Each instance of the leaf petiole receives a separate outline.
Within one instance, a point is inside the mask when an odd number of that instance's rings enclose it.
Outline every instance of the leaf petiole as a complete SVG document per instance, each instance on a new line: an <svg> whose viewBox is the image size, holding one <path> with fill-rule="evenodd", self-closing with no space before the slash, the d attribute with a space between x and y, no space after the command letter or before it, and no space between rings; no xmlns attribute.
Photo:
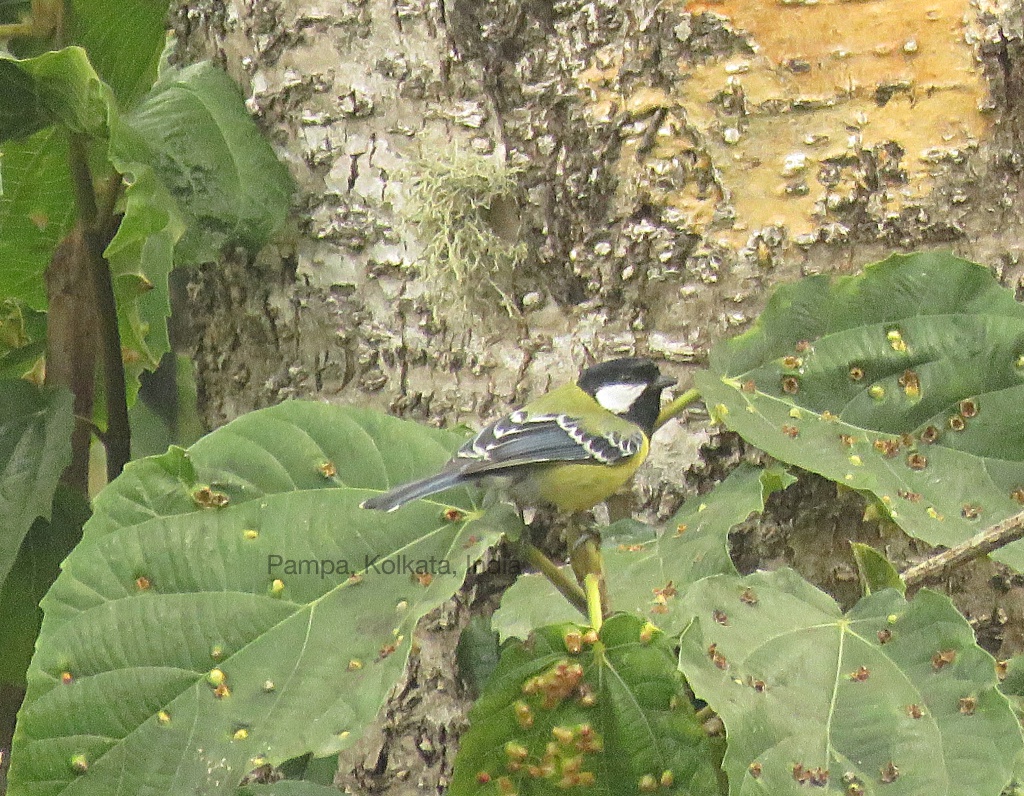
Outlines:
<svg viewBox="0 0 1024 796"><path fill-rule="evenodd" d="M699 390L691 388L676 398L662 409L655 423L654 430L656 431L672 419L679 415L688 406L702 397Z"/></svg>

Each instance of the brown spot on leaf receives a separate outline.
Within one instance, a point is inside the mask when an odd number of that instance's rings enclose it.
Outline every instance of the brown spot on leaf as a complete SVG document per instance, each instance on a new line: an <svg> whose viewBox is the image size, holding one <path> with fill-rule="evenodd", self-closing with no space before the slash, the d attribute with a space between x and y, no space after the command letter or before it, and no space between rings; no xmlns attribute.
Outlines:
<svg viewBox="0 0 1024 796"><path fill-rule="evenodd" d="M977 504L963 504L961 511L963 518L971 520L976 519L979 517L982 511L982 507Z"/></svg>
<svg viewBox="0 0 1024 796"><path fill-rule="evenodd" d="M957 655L957 651L952 649L947 649L936 653L932 658L932 666L934 671L939 671L955 662Z"/></svg>
<svg viewBox="0 0 1024 796"><path fill-rule="evenodd" d="M862 665L856 670L848 675L849 679L854 682L863 682L870 678L870 671L867 667Z"/></svg>
<svg viewBox="0 0 1024 796"><path fill-rule="evenodd" d="M885 438L881 439L876 439L873 443L873 447L886 458L890 458L896 455L900 449L900 440L897 438Z"/></svg>
<svg viewBox="0 0 1024 796"><path fill-rule="evenodd" d="M919 375L914 371L909 369L904 371L902 375L898 378L898 383L903 389L908 398L914 399L919 398L921 393Z"/></svg>
<svg viewBox="0 0 1024 796"><path fill-rule="evenodd" d="M670 580L662 587L657 587L652 590L654 594L668 598L672 598L678 594L678 589L674 586L674 582Z"/></svg>
<svg viewBox="0 0 1024 796"><path fill-rule="evenodd" d="M192 498L197 505L202 508L221 508L227 506L229 502L229 498L225 493L217 491L208 486L202 486L192 492Z"/></svg>

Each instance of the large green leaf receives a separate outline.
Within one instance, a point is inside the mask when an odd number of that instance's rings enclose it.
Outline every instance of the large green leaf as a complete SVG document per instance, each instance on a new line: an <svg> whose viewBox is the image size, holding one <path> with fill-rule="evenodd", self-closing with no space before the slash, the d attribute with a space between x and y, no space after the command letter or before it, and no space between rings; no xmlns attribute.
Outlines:
<svg viewBox="0 0 1024 796"><path fill-rule="evenodd" d="M484 693L470 713L470 728L461 738L451 792L459 795L515 793L525 796L574 792L618 795L641 792L660 792L709 796L722 792L718 777L719 752L715 743L704 735L678 673L671 643L637 617L619 615L608 619L594 643L582 638L588 629L571 623L537 629L528 642L508 643Z"/></svg>
<svg viewBox="0 0 1024 796"><path fill-rule="evenodd" d="M793 483L796 479L779 465L764 469L742 464L710 492L687 501L662 529L656 529L634 521L618 522L603 532L605 540L602 549L611 609L643 616L669 633L681 631L678 595L691 583L701 578L719 574L735 574L736 570L729 555L728 534L735 526L762 511L768 495ZM525 638L534 627L554 622L578 620L578 613L541 574L521 575L502 597L501 607L491 620L503 639L514 637ZM566 575L572 579L571 569L565 567Z"/></svg>
<svg viewBox="0 0 1024 796"><path fill-rule="evenodd" d="M45 615L12 754L12 794L231 793L246 772L265 761L276 764L309 752L324 757L352 744L375 715L404 669L417 619L450 597L462 582L467 566L509 526L507 517L478 510L468 489L448 492L456 511L437 501L421 501L388 515L358 508L369 493L439 467L464 438L366 411L296 401L247 415L210 434L190 449L132 463L95 501L93 518L43 605Z"/></svg>
<svg viewBox="0 0 1024 796"><path fill-rule="evenodd" d="M111 98L109 90L102 84L82 47L69 47L24 60L0 59L0 83L11 90L0 91L0 173L3 189L0 193L0 259L5 265L0 271L0 296L20 299L38 310L46 307L43 274L58 241L64 237L74 221L71 177L68 164L68 131L94 138L105 137Z"/></svg>
<svg viewBox="0 0 1024 796"><path fill-rule="evenodd" d="M892 563L879 551L869 545L853 542L851 546L861 583L863 594L867 595L888 588L894 588L902 594L906 593L906 585Z"/></svg>
<svg viewBox="0 0 1024 796"><path fill-rule="evenodd" d="M169 275L175 264L175 247L185 230L185 223L176 202L146 163L130 157L147 157L145 150L130 143L135 140L135 132L118 120L112 126L111 156L118 171L128 176L124 200L124 214L117 232L104 254L109 263L116 301L129 400L132 404L138 391L141 371L156 369L162 356L171 350L166 323L170 313Z"/></svg>
<svg viewBox="0 0 1024 796"><path fill-rule="evenodd" d="M895 796L996 796L1011 777L1013 764L1023 747L1021 729L1005 697L998 690L994 659L977 646L969 625L946 597L924 590L908 603L893 589L871 594L844 616L832 599L788 570L746 577L720 576L699 581L683 597L693 619L681 637L680 666L695 693L721 715L729 737L725 763L731 794L805 794L809 791L834 794L877 793Z"/></svg>
<svg viewBox="0 0 1024 796"><path fill-rule="evenodd" d="M478 696L489 679L497 665L500 657L499 639L498 633L491 628L490 617L475 615L461 632L456 652L456 658L460 677L471 695Z"/></svg>
<svg viewBox="0 0 1024 796"><path fill-rule="evenodd" d="M47 6L64 5L60 39L64 45L73 45L83 47L101 79L112 88L121 107L130 107L151 87L156 77L157 65L167 37L167 18L169 4L164 0L43 0L40 4L44 20L48 17ZM11 52L21 58L37 56L51 50L54 42L52 37L17 37L7 42ZM14 21L30 13L37 0L3 0L0 5L21 6L17 11L9 7L4 19Z"/></svg>
<svg viewBox="0 0 1024 796"><path fill-rule="evenodd" d="M37 518L22 543L10 572L0 588L0 613L4 618L0 626L0 683L23 685L42 618L39 603L59 574L60 564L81 538L82 526L90 514L87 499L78 492L58 485L54 499L50 519Z"/></svg>
<svg viewBox="0 0 1024 796"><path fill-rule="evenodd" d="M109 155L116 170L126 176L125 214L117 234L105 253L110 262L118 308L130 399L134 400L141 371L155 368L169 348L166 321L170 313L168 278L172 267L215 260L225 245L245 245L254 250L262 246L284 220L293 186L289 175L255 125L230 77L207 62L179 70L167 67L152 91L133 112L112 121Z"/></svg>
<svg viewBox="0 0 1024 796"><path fill-rule="evenodd" d="M1000 663L1005 667L1000 689L1011 701L1019 720L1024 719L1024 656L1019 655ZM1013 780L1002 796L1024 796L1024 749L1018 755L1015 762Z"/></svg>
<svg viewBox="0 0 1024 796"><path fill-rule="evenodd" d="M682 630L679 595L688 585L706 577L737 572L729 555L729 533L736 526L764 510L765 501L770 494L795 482L796 478L779 465L763 468L742 464L710 492L687 501L652 540L621 540L603 554L614 608L635 613L653 622L670 634Z"/></svg>
<svg viewBox="0 0 1024 796"><path fill-rule="evenodd" d="M151 165L161 181L179 201L189 226L176 254L182 264L213 260L224 246L234 242L257 250L284 221L293 188L290 176L247 113L236 85L224 72L205 62L179 70L168 67L140 106L125 117L125 121L136 133L135 143L147 147L148 155L135 158Z"/></svg>
<svg viewBox="0 0 1024 796"><path fill-rule="evenodd" d="M70 201L71 179L68 161L68 137L65 130L53 127L43 130L25 139L5 142L0 148L0 176L2 183L0 194L0 275L0 296L18 299L37 310L45 309L46 301L43 274L57 244L67 233L74 221L74 203Z"/></svg>
<svg viewBox="0 0 1024 796"><path fill-rule="evenodd" d="M63 389L40 389L22 380L0 380L0 518L0 587L4 582L14 563L23 539L37 517L49 518L53 497L60 475L70 461L70 441L73 423L71 394Z"/></svg>
<svg viewBox="0 0 1024 796"><path fill-rule="evenodd" d="M70 0L65 15L65 42L77 46L25 60L46 69L45 91L38 92L40 81L8 61L4 61L9 91L0 92L0 129L5 137L38 129L34 135L16 141L8 140L0 148L0 263L0 296L18 298L36 309L45 309L43 273L57 243L66 235L74 220L71 179L68 164L67 130L61 127L38 128L46 121L72 121L72 129L96 134L106 119L100 117L95 101L99 90L104 102L108 93L93 79L98 75L123 107L131 107L152 85L165 38L168 3L163 0ZM26 39L16 43L33 47L37 44ZM83 63L83 48L89 59Z"/></svg>
<svg viewBox="0 0 1024 796"><path fill-rule="evenodd" d="M753 330L714 349L709 372L697 373L696 382L715 418L773 456L877 496L903 530L934 545L952 546L1019 510L1024 492L1024 309L984 268L944 253L892 257L853 277L813 277L778 289ZM994 555L1017 569L1024 569L1024 545L1017 543Z"/></svg>
<svg viewBox="0 0 1024 796"><path fill-rule="evenodd" d="M96 137L105 135L108 97L83 48L73 46L22 60L0 57L0 85L5 87L0 93L0 142L25 137L52 125L62 125L73 132Z"/></svg>
<svg viewBox="0 0 1024 796"><path fill-rule="evenodd" d="M169 348L166 325L169 313L168 274L175 264L214 260L226 244L260 247L281 223L287 210L291 189L290 178L246 112L240 95L228 76L207 63L181 70L169 69L134 113L126 117L118 114L111 89L101 82L82 47L72 47L19 61L0 58L0 77L12 90L0 96L0 139L35 135L3 146L4 191L0 194L0 255L8 266L0 277L0 295L16 298L39 310L45 306L43 273L56 245L73 223L72 183L68 166L67 130L89 138L98 160L101 148L127 183L120 228L105 253L110 261L125 359L129 400L134 401L141 371L154 368ZM100 26L88 22L106 6L100 6L76 22L92 36ZM183 212L174 195L185 199Z"/></svg>
<svg viewBox="0 0 1024 796"><path fill-rule="evenodd" d="M1000 690L1018 704L1022 712L1024 712L1024 656L1018 655L1005 662L1005 673L1004 678L1000 685Z"/></svg>
<svg viewBox="0 0 1024 796"><path fill-rule="evenodd" d="M0 378L21 378L35 368L44 354L46 342L46 314L30 308L23 302L13 299L0 300Z"/></svg>
<svg viewBox="0 0 1024 796"><path fill-rule="evenodd" d="M112 89L121 108L130 108L150 89L156 77L158 63L166 41L169 3L165 0L69 0L68 41L83 47L89 55L90 61L104 82Z"/></svg>
<svg viewBox="0 0 1024 796"><path fill-rule="evenodd" d="M131 175L125 194L122 222L106 253L111 267L124 354L129 398L134 401L141 371L155 368L161 356L169 350L166 323L169 312L168 274L173 265L173 247L182 234L184 223L173 199L144 163L125 159L131 150L124 146L114 161L119 170ZM3 150L4 193L0 197L0 255L9 267L0 270L0 294L24 301L30 308L43 309L46 304L43 273L60 238L67 233L74 221L66 132L52 127L22 141L5 143ZM116 144L132 133L114 117L110 118Z"/></svg>

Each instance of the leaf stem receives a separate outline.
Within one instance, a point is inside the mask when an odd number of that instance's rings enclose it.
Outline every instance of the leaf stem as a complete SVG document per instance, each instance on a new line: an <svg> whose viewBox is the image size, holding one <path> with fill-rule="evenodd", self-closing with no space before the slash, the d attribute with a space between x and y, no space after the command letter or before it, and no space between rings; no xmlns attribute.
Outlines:
<svg viewBox="0 0 1024 796"><path fill-rule="evenodd" d="M569 578L563 569L559 567L540 550L531 544L520 539L512 543L517 552L540 571L567 600L585 616L588 612L587 596L581 587Z"/></svg>
<svg viewBox="0 0 1024 796"><path fill-rule="evenodd" d="M691 388L676 398L662 409L655 423L654 430L656 431L669 421L680 414L688 406L701 398L700 392L698 390Z"/></svg>
<svg viewBox="0 0 1024 796"><path fill-rule="evenodd" d="M130 432L124 371L116 305L110 269L103 253L116 228L113 210L115 203L108 194L102 212L97 204L94 183L88 160L88 140L80 134L70 134L70 160L76 206L86 245L88 264L92 278L101 339L104 373L104 391L107 413L107 431L103 438L107 453L107 480L112 480L118 475L130 458Z"/></svg>
<svg viewBox="0 0 1024 796"><path fill-rule="evenodd" d="M583 584L586 590L586 576L593 574L597 580L602 616L611 613L604 577L604 569L600 535L594 526L592 519L580 513L575 513L570 519L565 531L565 538L568 550L569 561L578 583ZM589 600L588 592L587 616L591 615L593 605Z"/></svg>
<svg viewBox="0 0 1024 796"><path fill-rule="evenodd" d="M906 570L901 576L906 586L915 586L927 581L941 577L957 566L985 555L1013 542L1024 538L1024 510L992 526L959 545L944 551Z"/></svg>
<svg viewBox="0 0 1024 796"><path fill-rule="evenodd" d="M70 166L75 202L78 218L86 228L94 227L97 219L98 211L93 180L88 160L87 141L83 135L70 133Z"/></svg>

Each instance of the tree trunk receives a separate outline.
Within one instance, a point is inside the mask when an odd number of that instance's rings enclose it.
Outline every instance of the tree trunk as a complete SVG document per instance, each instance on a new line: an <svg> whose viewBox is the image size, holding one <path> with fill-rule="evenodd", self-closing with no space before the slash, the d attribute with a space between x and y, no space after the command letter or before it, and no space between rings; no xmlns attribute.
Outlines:
<svg viewBox="0 0 1024 796"><path fill-rule="evenodd" d="M896 249L945 248L992 267L1006 285L1019 289L1023 221L1018 201L1024 158L1024 16L1020 2L945 0L646 2L622 0L363 0L226 3L218 1L181 7L176 20L181 61L214 56L229 70L299 183L290 229L254 261L238 253L193 275L188 305L202 410L210 426L292 396L366 405L435 424L478 423L574 375L589 362L627 353L652 356L682 382L715 342L747 328L774 286L810 273L850 273ZM921 549L862 519L863 503L818 480L807 479L776 502L757 532L737 535L737 557L748 569L796 561L812 579L840 596L853 597L848 538L887 544L896 560L909 560ZM344 760L339 781L399 793L441 789L454 754L442 751L461 727L463 703L447 663L429 648L409 682L430 698L399 697L357 758ZM743 452L730 436L709 436L702 418L661 431L630 507L663 513L712 481ZM1022 642L1004 631L1023 616L1020 582L984 562L957 579L961 604L990 648L1004 655ZM455 608L441 621L446 655L465 611Z"/></svg>

